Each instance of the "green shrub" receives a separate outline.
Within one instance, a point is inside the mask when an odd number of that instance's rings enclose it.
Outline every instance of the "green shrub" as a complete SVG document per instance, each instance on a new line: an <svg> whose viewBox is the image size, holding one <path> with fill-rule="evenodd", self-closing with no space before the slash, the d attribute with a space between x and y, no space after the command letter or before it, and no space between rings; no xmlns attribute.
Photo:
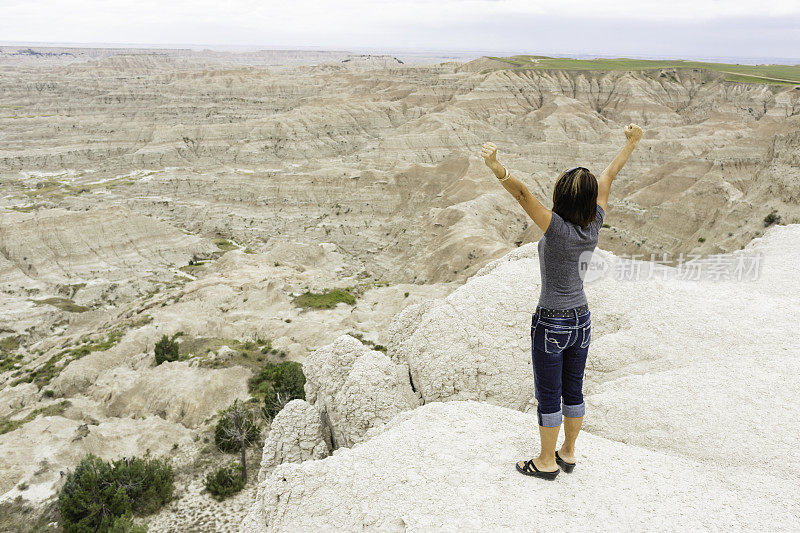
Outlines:
<svg viewBox="0 0 800 533"><path fill-rule="evenodd" d="M148 527L135 524L132 520L130 516L119 516L113 523L108 531L111 533L147 533Z"/></svg>
<svg viewBox="0 0 800 533"><path fill-rule="evenodd" d="M174 339L176 336L174 334L172 338L167 337L167 335L162 335L161 339L155 344L155 356L156 364L159 365L166 361L176 361L179 357L179 345Z"/></svg>
<svg viewBox="0 0 800 533"><path fill-rule="evenodd" d="M0 372L3 372L17 369L23 359L22 355L5 354L0 351Z"/></svg>
<svg viewBox="0 0 800 533"><path fill-rule="evenodd" d="M285 405L294 398L284 392L277 391L270 385L268 385L268 389L264 396L264 403L263 414L266 419L272 420Z"/></svg>
<svg viewBox="0 0 800 533"><path fill-rule="evenodd" d="M113 463L116 482L125 487L131 502L133 512L139 515L151 514L159 509L166 503L172 499L174 475L172 468L164 459L135 458L118 460Z"/></svg>
<svg viewBox="0 0 800 533"><path fill-rule="evenodd" d="M698 242L702 243L706 241L707 240L703 237L699 237L701 238L698 238Z"/></svg>
<svg viewBox="0 0 800 533"><path fill-rule="evenodd" d="M774 224L779 224L781 220L781 216L777 215L777 210L772 210L769 214L765 216L763 220L764 222L764 226L767 227Z"/></svg>
<svg viewBox="0 0 800 533"><path fill-rule="evenodd" d="M294 299L294 303L298 306L303 307L318 308L325 309L335 307L338 303L343 302L354 306L356 302L356 297L346 289L334 289L332 290L327 290L322 293L314 293L307 291Z"/></svg>
<svg viewBox="0 0 800 533"><path fill-rule="evenodd" d="M214 432L215 443L220 450L225 452L232 453L240 452L242 448L242 443L244 440L246 446L256 441L260 435L260 430L256 424L252 412L237 400L233 405L220 412L220 417Z"/></svg>
<svg viewBox="0 0 800 533"><path fill-rule="evenodd" d="M263 354L273 353L277 351L273 348L271 344L271 340L267 339L268 340L263 340L259 339L257 342L261 347L260 351Z"/></svg>
<svg viewBox="0 0 800 533"><path fill-rule="evenodd" d="M136 533L144 530L131 522L131 513L148 514L157 510L173 497L174 477L171 466L163 460L148 458L125 458L110 463L90 454L79 463L74 471L68 474L58 498L58 504L65 533L104 532L121 532Z"/></svg>
<svg viewBox="0 0 800 533"><path fill-rule="evenodd" d="M9 336L0 339L0 351L14 351L18 349L20 344L20 340L21 336L17 336L13 337Z"/></svg>
<svg viewBox="0 0 800 533"><path fill-rule="evenodd" d="M250 393L265 393L269 391L268 385L272 385L275 390L287 392L297 397L304 398L304 385L306 380L302 368L302 364L292 361L288 361L278 364L269 362L263 367L259 373L250 378L249 383Z"/></svg>
<svg viewBox="0 0 800 533"><path fill-rule="evenodd" d="M228 466L221 468L214 472L207 475L204 483L205 487L212 495L216 499L220 501L242 490L246 484L241 474L242 469L240 465L232 461Z"/></svg>
<svg viewBox="0 0 800 533"><path fill-rule="evenodd" d="M289 401L293 399L305 399L304 386L306 380L300 363L289 361L278 364L268 363L255 375L248 381L251 394L265 398L265 415L271 419Z"/></svg>

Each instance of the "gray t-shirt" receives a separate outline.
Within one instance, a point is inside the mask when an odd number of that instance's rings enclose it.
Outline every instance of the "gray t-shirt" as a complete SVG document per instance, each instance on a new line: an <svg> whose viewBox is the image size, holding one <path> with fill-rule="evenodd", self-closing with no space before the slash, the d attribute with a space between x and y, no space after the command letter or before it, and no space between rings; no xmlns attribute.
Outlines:
<svg viewBox="0 0 800 533"><path fill-rule="evenodd" d="M583 286L583 281L579 269L579 259L582 253L593 251L598 243L599 233L604 217L604 209L598 203L596 217L585 230L573 223L566 221L556 213L552 212L552 218L546 232L538 242L538 247L541 277L541 291L538 306L551 309L570 309L588 303Z"/></svg>

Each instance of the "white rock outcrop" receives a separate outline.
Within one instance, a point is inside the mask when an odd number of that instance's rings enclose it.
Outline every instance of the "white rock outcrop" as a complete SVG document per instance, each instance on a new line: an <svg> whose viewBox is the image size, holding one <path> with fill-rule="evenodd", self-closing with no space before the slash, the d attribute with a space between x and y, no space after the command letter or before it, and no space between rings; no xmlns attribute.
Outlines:
<svg viewBox="0 0 800 533"><path fill-rule="evenodd" d="M426 403L433 401L470 400L485 401L514 409L523 409L533 396L530 339L520 332L530 320L539 292L539 268L536 247L534 243L522 247L487 265L468 281L445 298L408 306L395 317L390 326L388 344L389 352L395 362L408 364L413 385Z"/></svg>
<svg viewBox="0 0 800 533"><path fill-rule="evenodd" d="M268 471L275 466L287 462L300 462L311 459L320 459L325 457L329 454L328 435L326 439L327 428L323 425L319 411L303 399L294 399L287 403L275 417L271 423L270 430L263 452L260 471L257 478L262 482Z"/></svg>
<svg viewBox="0 0 800 533"><path fill-rule="evenodd" d="M305 392L306 400L320 411L326 425L330 428L333 448L351 445L362 440L368 429L379 426L393 418L399 412L417 407L420 403L419 398L411 387L407 365L395 364L382 352L370 349L352 336L344 334L329 345L312 352L302 366L306 377Z"/></svg>
<svg viewBox="0 0 800 533"><path fill-rule="evenodd" d="M251 514L241 531L380 530L493 530L530 531L533 519L536 528L639 530L663 523L674 529L755 529L768 522L774 530L793 530L800 521L796 498L800 473L800 453L794 444L800 423L792 413L800 411L800 342L796 335L800 306L796 265L800 263L800 225L774 227L740 251L682 270L623 260L599 249L595 255L608 274L585 284L592 314L592 342L584 380L585 418L577 449L578 469L551 482L523 477L514 469L514 461L536 455L539 446L533 396L529 327L538 294L538 263L533 243L487 265L449 297L399 315L393 327L391 355L409 364L414 384L426 400L424 406L398 413L390 422L370 428L357 444L322 460L280 465L264 478ZM347 359L348 351L330 346L319 352L340 354L306 365L335 384L336 362Z"/></svg>
<svg viewBox="0 0 800 533"><path fill-rule="evenodd" d="M263 511L252 511L239 533L335 531L511 531L568 530L640 531L666 528L672 530L757 530L767 520L772 530L792 530L797 526L796 479L762 467L746 468L705 461L626 444L589 433L581 434L575 472L561 473L554 482L519 475L514 462L536 455L536 416L475 401L433 402L399 415L372 438L349 449L341 449L325 460L279 465L261 485L256 503Z"/></svg>

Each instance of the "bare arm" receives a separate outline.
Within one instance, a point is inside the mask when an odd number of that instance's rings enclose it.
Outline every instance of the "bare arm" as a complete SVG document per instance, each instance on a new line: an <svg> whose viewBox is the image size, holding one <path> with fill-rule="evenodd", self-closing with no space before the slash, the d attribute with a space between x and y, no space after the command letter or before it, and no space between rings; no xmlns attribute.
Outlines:
<svg viewBox="0 0 800 533"><path fill-rule="evenodd" d="M548 209L536 198L532 195L525 185L509 173L509 177L500 183L520 204L526 212L541 230L542 232L546 232L552 217L552 212ZM484 159L486 164L493 172L498 179L504 178L506 171L503 165L498 162L496 158L497 147L492 142L488 142L483 145L481 154Z"/></svg>
<svg viewBox="0 0 800 533"><path fill-rule="evenodd" d="M642 130L638 125L630 123L624 130L627 140L626 144L620 152L600 175L598 178L598 195L597 202L605 211L606 209L612 183L617 174L622 168L637 145L643 134Z"/></svg>

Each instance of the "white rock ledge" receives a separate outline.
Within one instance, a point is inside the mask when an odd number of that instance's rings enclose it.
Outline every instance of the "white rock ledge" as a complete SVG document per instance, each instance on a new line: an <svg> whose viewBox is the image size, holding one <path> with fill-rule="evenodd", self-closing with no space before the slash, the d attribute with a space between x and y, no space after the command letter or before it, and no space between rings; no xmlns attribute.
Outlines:
<svg viewBox="0 0 800 533"><path fill-rule="evenodd" d="M258 511L252 511L239 533L275 531L420 531L647 530L744 530L761 528L767 522L772 530L790 530L797 525L796 481L770 470L726 468L625 444L586 433L581 434L576 469L570 474L563 472L553 481L523 476L516 471L514 462L535 454L536 416L482 402L453 401L431 403L398 415L370 440L339 451L325 460L279 465L259 488Z"/></svg>

